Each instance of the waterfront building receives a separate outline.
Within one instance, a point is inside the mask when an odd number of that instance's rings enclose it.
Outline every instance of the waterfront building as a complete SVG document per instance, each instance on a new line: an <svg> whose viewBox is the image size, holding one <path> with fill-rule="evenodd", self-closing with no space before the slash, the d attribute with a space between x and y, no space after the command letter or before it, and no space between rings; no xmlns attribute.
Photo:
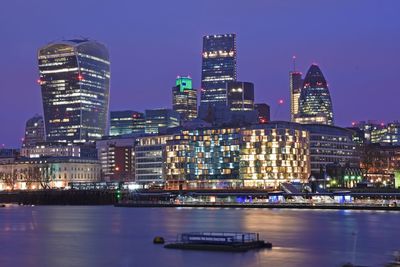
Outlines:
<svg viewBox="0 0 400 267"><path fill-rule="evenodd" d="M394 183L395 175L400 176L400 146L396 145L392 145L388 143L372 143L370 144L365 144L360 151L361 155L361 167L364 171L365 177L368 183L381 187L382 186L386 187L387 186L393 187Z"/></svg>
<svg viewBox="0 0 400 267"><path fill-rule="evenodd" d="M201 101L199 111L200 118L206 117L208 109L216 105L227 105L226 83L232 81L236 81L237 75L236 59L237 55L236 50L236 34L218 34L214 35L208 35L203 37L202 63L201 84Z"/></svg>
<svg viewBox="0 0 400 267"><path fill-rule="evenodd" d="M123 111L110 111L110 136L122 135L139 134L145 132L145 122L146 122L145 118L144 113L130 110Z"/></svg>
<svg viewBox="0 0 400 267"><path fill-rule="evenodd" d="M97 151L95 145L91 143L85 144L73 144L69 145L57 143L43 142L41 143L36 143L36 146L32 147L23 147L20 153L22 157L31 158L54 157L73 157L91 159L97 159Z"/></svg>
<svg viewBox="0 0 400 267"><path fill-rule="evenodd" d="M306 124L322 124L333 125L334 119L331 99L327 83L325 78L320 69L316 64L312 64L305 77L299 100L299 113L295 117L295 122Z"/></svg>
<svg viewBox="0 0 400 267"><path fill-rule="evenodd" d="M52 157L48 158L21 158L9 163L0 163L0 190L8 190L13 189L22 190L49 189L53 188L55 189L66 188L70 182L96 182L100 181L100 165L97 160L89 159L84 159L72 157Z"/></svg>
<svg viewBox="0 0 400 267"><path fill-rule="evenodd" d="M239 176L240 152L240 128L208 128L188 131L183 131L181 135L175 135L173 140L167 141L166 152L166 178L167 180L166 187L171 189L188 188L195 188L199 189L206 188L233 188L242 186Z"/></svg>
<svg viewBox="0 0 400 267"><path fill-rule="evenodd" d="M254 110L254 87L253 83L247 82L242 82L236 81L234 82L229 82L226 84L227 96L227 102L228 106L231 111L250 111Z"/></svg>
<svg viewBox="0 0 400 267"><path fill-rule="evenodd" d="M168 128L178 127L180 124L180 117L179 113L171 109L152 109L150 110L146 110L145 113L146 120L145 129L145 133L150 134L156 134L164 131Z"/></svg>
<svg viewBox="0 0 400 267"><path fill-rule="evenodd" d="M192 83L192 79L189 77L183 77L177 76L176 83L172 90L173 101L172 102L173 110L179 113L182 121L188 121L197 118L197 91L193 88Z"/></svg>
<svg viewBox="0 0 400 267"><path fill-rule="evenodd" d="M43 117L39 115L35 115L35 116L31 118L26 122L25 131L25 135L23 141L22 147L33 147L38 143L44 142L45 140L44 122Z"/></svg>
<svg viewBox="0 0 400 267"><path fill-rule="evenodd" d="M255 125L243 130L242 136L241 163L240 173L245 187L257 187L266 188L270 187L277 188L282 182L305 182L309 176L310 172L310 164L309 133L305 130L299 124L287 122L269 122L271 123Z"/></svg>
<svg viewBox="0 0 400 267"><path fill-rule="evenodd" d="M148 186L163 186L165 182L165 147L168 140L172 139L173 135L159 135L157 136L149 136L141 137L137 139L137 143L135 147L135 181L140 184Z"/></svg>
<svg viewBox="0 0 400 267"><path fill-rule="evenodd" d="M275 122L267 124L262 124L245 127L206 128L194 130L185 130L179 135L175 135L173 139L167 141L166 150L166 187L171 189L184 188L239 188L243 187L276 188L281 182L294 181L305 181L309 175L309 139L308 132L303 130L300 125L286 122Z"/></svg>
<svg viewBox="0 0 400 267"><path fill-rule="evenodd" d="M354 168L358 168L360 165L360 157L356 148L356 144L352 139L353 134L351 130L329 125L310 124L302 126L310 133L310 153L311 175L317 179L325 179L326 166L330 164L340 164L338 165ZM357 176L358 182L361 181L361 177Z"/></svg>
<svg viewBox="0 0 400 267"><path fill-rule="evenodd" d="M303 84L302 73L294 70L289 73L290 97L291 99L291 121L295 121L295 117L298 116L299 112L299 100Z"/></svg>
<svg viewBox="0 0 400 267"><path fill-rule="evenodd" d="M109 109L109 95L110 65L108 52L105 46L95 41L84 39L74 39L49 44L41 48L38 53L38 58L40 77L38 81L41 87L43 105L46 136L46 140L51 142L72 143L83 143L99 139L106 133Z"/></svg>
<svg viewBox="0 0 400 267"><path fill-rule="evenodd" d="M259 103L254 105L254 109L258 112L258 122L263 124L264 123L270 122L270 106L265 103Z"/></svg>
<svg viewBox="0 0 400 267"><path fill-rule="evenodd" d="M119 137L111 136L109 137L105 137L101 140L96 141L96 146L98 154L98 158L100 162L101 166L101 177L103 181L122 181L131 182L135 180L135 151L136 137Z"/></svg>
<svg viewBox="0 0 400 267"><path fill-rule="evenodd" d="M351 167L344 165L336 163L337 164L327 164L325 167L325 173L326 179L321 183L325 188L334 187L349 188L356 187L363 179L363 175L361 167Z"/></svg>

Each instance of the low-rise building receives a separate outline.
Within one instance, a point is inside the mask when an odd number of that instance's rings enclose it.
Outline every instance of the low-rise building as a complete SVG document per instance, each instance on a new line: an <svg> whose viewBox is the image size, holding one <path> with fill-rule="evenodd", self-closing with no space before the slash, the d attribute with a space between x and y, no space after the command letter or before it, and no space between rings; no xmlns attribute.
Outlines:
<svg viewBox="0 0 400 267"><path fill-rule="evenodd" d="M34 146L21 148L21 156L28 158L55 157L73 157L93 159L97 159L97 152L96 147L92 144L72 144L70 145L57 143L45 142L41 142L43 143L38 143Z"/></svg>
<svg viewBox="0 0 400 267"><path fill-rule="evenodd" d="M135 153L134 148L136 141L136 137L103 137L103 139L96 141L96 146L98 153L98 158L101 164L101 172L102 180L107 181L135 181Z"/></svg>
<svg viewBox="0 0 400 267"><path fill-rule="evenodd" d="M395 174L400 171L400 146L396 146L388 144L369 144L362 147L361 152L361 167L368 182L377 186L394 186Z"/></svg>
<svg viewBox="0 0 400 267"><path fill-rule="evenodd" d="M349 167L358 168L360 165L360 159L358 151L356 148L356 144L353 140L353 133L351 130L330 125L314 124L304 124L303 128L309 131L310 135L310 153L311 175L317 179L325 179L326 166L330 164L338 164Z"/></svg>
<svg viewBox="0 0 400 267"><path fill-rule="evenodd" d="M96 182L100 181L100 165L97 160L89 159L84 159L72 157L52 157L48 158L21 158L9 163L0 163L0 190L6 190L17 189L21 190L30 189L28 190L58 188L66 188L70 182Z"/></svg>

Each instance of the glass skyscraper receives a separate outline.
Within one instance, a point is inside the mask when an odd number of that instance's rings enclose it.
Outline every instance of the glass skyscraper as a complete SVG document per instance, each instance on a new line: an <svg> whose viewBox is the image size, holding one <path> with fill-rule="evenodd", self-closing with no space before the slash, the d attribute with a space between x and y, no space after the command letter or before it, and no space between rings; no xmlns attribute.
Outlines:
<svg viewBox="0 0 400 267"><path fill-rule="evenodd" d="M109 105L109 91L110 69L109 55L105 46L95 41L84 39L76 39L52 43L41 48L38 53L38 60L40 76L38 82L41 86L45 125L46 135L46 140L51 142L72 143L86 142L95 140L106 134Z"/></svg>
<svg viewBox="0 0 400 267"><path fill-rule="evenodd" d="M291 101L291 121L294 121L299 112L299 100L303 84L302 73L300 72L295 71L291 71L289 74L290 91Z"/></svg>
<svg viewBox="0 0 400 267"><path fill-rule="evenodd" d="M236 63L236 34L219 34L217 35L208 35L203 37L202 67L201 82L201 103L200 112L202 113L208 109L209 104L219 104L226 105L226 82L232 81L236 81L237 76Z"/></svg>
<svg viewBox="0 0 400 267"><path fill-rule="evenodd" d="M118 135L122 135L138 133L145 133L145 118L144 113L130 110L126 110L124 111L110 111L110 135L113 136Z"/></svg>
<svg viewBox="0 0 400 267"><path fill-rule="evenodd" d="M173 100L173 110L179 113L182 121L188 121L197 118L197 91L193 88L192 83L192 79L189 77L180 77L178 76L176 80L176 85L172 88Z"/></svg>
<svg viewBox="0 0 400 267"><path fill-rule="evenodd" d="M253 83L247 82L242 82L236 81L238 82L227 82L227 100L228 106L231 111L249 111L254 110L254 87Z"/></svg>
<svg viewBox="0 0 400 267"><path fill-rule="evenodd" d="M145 116L146 120L145 127L145 133L150 134L159 134L159 133L164 131L168 128L178 127L180 124L180 117L179 113L171 109L153 109L149 110L145 110Z"/></svg>
<svg viewBox="0 0 400 267"><path fill-rule="evenodd" d="M295 121L299 123L303 123L308 124L312 123L333 125L334 118L331 99L327 83L325 78L320 69L316 64L312 64L305 77L299 100L299 112L297 116L295 116Z"/></svg>

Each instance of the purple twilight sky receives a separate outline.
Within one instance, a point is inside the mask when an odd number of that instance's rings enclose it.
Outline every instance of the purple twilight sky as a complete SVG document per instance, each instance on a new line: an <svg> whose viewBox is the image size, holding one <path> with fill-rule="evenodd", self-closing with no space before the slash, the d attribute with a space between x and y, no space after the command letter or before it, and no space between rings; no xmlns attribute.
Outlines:
<svg viewBox="0 0 400 267"><path fill-rule="evenodd" d="M169 107L171 102L171 88L177 75L192 75L196 87L200 86L202 35L233 32L237 34L238 60L238 80L255 82L256 102L270 103L272 119L289 120L289 102L288 73L292 66L291 56L297 55L297 69L305 73L312 62L319 64L328 82L332 98L336 125L346 126L355 120L374 119L385 122L400 119L399 105L400 95L399 79L400 63L400 0L321 1L317 0L268 1L264 0L241 1L225 0L203 0L199 1L177 0L104 1L96 0L78 0L66 1L44 0L33 1L13 0L2 0L0 7L0 91L0 143L8 147L19 146L26 120L36 113L42 113L40 88L36 82L38 75L36 54L38 48L52 41L82 36L103 42L109 48L111 59L111 110L130 109L141 111L146 108ZM278 108L277 101L281 98L285 99L284 105Z"/></svg>

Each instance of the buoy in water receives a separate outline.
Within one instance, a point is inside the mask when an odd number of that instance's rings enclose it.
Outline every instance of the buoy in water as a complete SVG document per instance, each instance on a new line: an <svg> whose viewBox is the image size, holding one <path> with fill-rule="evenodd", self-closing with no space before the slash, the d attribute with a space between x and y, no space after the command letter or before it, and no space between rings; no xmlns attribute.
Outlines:
<svg viewBox="0 0 400 267"><path fill-rule="evenodd" d="M159 236L157 236L153 239L153 243L156 244L164 244L165 242L164 238Z"/></svg>

